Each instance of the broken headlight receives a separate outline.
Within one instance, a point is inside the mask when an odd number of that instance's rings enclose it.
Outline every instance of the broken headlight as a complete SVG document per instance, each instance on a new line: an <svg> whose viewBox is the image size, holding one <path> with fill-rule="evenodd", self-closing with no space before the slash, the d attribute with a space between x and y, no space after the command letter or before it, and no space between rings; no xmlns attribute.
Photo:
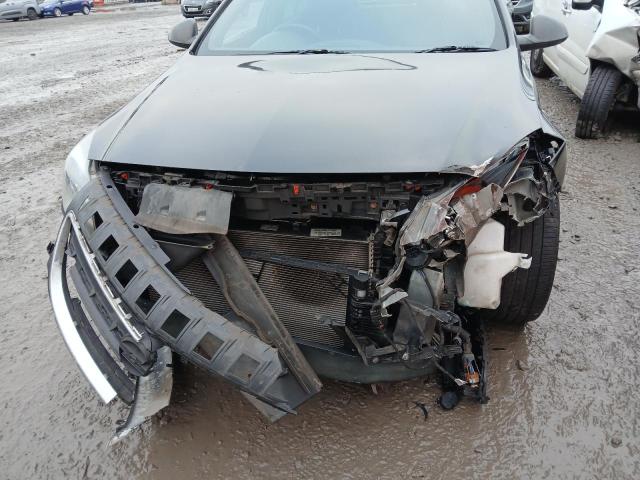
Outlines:
<svg viewBox="0 0 640 480"><path fill-rule="evenodd" d="M94 130L80 140L67 156L64 169L64 181L62 195L62 201L63 209L66 210L74 195L85 185L90 181L92 175L91 168L91 162L88 157L90 146L92 142Z"/></svg>

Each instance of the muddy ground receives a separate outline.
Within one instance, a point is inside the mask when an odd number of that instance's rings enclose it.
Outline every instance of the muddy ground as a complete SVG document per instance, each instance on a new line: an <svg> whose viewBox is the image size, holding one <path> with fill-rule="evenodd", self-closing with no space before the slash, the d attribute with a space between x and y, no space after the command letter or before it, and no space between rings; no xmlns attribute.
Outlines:
<svg viewBox="0 0 640 480"><path fill-rule="evenodd" d="M0 463L0 479L41 478L355 478L640 478L640 361L639 319L640 243L640 122L637 116L624 117L608 140L580 141L572 136L579 101L555 80L538 82L541 100L550 117L570 139L570 164L563 201L560 260L553 294L545 314L521 333L495 327L491 329L490 404L463 403L453 412L442 412L434 404L439 392L433 384L420 380L390 385L375 397L368 388L327 382L324 391L300 408L299 413L270 426L233 389L192 369L184 368L174 394L174 402L164 415L113 448L107 445L116 421L126 413L117 405L103 407L80 375L55 326L47 297L45 245L53 238L61 216L58 197L64 157L82 136L172 64L181 54L166 41L167 30L180 19L177 7L149 7L31 22L0 23ZM430 411L426 421L413 402L424 402Z"/></svg>

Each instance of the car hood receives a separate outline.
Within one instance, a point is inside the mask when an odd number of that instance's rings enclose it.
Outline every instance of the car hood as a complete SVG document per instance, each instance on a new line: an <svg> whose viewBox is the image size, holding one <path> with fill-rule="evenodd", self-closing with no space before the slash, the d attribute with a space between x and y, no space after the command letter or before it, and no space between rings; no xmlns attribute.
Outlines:
<svg viewBox="0 0 640 480"><path fill-rule="evenodd" d="M167 72L131 102L108 119L96 130L90 152L91 160L162 167L241 172L283 173L354 173L443 171L451 167L477 165L507 150L526 135L544 126L536 101L532 84L521 74L517 52L512 49L482 53L228 56L197 56L186 54Z"/></svg>

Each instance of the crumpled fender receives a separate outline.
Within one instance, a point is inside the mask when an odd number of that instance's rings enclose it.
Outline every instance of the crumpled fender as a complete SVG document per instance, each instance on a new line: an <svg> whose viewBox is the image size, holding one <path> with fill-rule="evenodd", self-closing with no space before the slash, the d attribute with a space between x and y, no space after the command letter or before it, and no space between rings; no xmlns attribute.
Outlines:
<svg viewBox="0 0 640 480"><path fill-rule="evenodd" d="M590 59L604 62L615 65L621 72L638 83L640 77L634 77L632 72L640 69L640 63L632 59L637 58L639 47L638 34L640 30L640 16L624 5L623 0L609 0L604 3L601 22L598 27L587 50L587 55Z"/></svg>

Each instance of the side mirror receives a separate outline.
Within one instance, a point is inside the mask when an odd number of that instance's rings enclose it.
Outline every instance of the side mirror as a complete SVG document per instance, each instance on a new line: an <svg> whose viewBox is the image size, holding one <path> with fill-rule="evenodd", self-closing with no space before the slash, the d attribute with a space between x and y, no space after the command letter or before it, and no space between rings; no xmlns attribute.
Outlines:
<svg viewBox="0 0 640 480"><path fill-rule="evenodd" d="M566 27L558 21L552 18L542 15L536 15L531 20L529 33L525 35L517 35L518 41L521 51L528 51L550 47L561 43L568 38L568 33Z"/></svg>
<svg viewBox="0 0 640 480"><path fill-rule="evenodd" d="M588 10L592 8L602 8L603 4L603 0L572 0L572 9L577 10Z"/></svg>
<svg viewBox="0 0 640 480"><path fill-rule="evenodd" d="M170 43L181 48L189 48L189 47L195 39L198 34L198 28L195 19L187 19L174 26L169 33L168 38Z"/></svg>

